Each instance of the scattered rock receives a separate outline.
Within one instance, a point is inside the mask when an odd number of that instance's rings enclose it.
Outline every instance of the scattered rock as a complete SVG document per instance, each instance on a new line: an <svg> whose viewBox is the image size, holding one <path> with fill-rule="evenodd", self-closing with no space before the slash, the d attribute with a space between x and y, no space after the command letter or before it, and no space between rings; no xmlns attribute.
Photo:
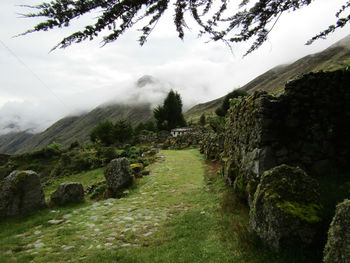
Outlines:
<svg viewBox="0 0 350 263"><path fill-rule="evenodd" d="M35 243L34 246L35 248L39 248L44 247L44 243Z"/></svg>
<svg viewBox="0 0 350 263"><path fill-rule="evenodd" d="M131 185L133 181L133 179L128 159L124 157L124 158L115 159L110 162L107 166L104 172L107 184L107 188L111 197L115 197L120 194L120 190L127 187Z"/></svg>
<svg viewBox="0 0 350 263"><path fill-rule="evenodd" d="M350 263L350 200L346 200L341 203L337 205L335 215L331 223L328 234L328 239L324 250L324 254L323 263Z"/></svg>
<svg viewBox="0 0 350 263"><path fill-rule="evenodd" d="M62 223L63 222L65 221L63 220L49 220L48 223L53 225L57 225Z"/></svg>
<svg viewBox="0 0 350 263"><path fill-rule="evenodd" d="M0 185L0 217L4 217L17 215L36 210L41 208L46 207L45 197L42 188L38 175L33 171L14 171L4 179Z"/></svg>
<svg viewBox="0 0 350 263"><path fill-rule="evenodd" d="M55 192L51 195L50 204L53 205L64 205L72 203L76 203L83 202L84 200L84 189L81 183L73 182L67 182L60 184Z"/></svg>
<svg viewBox="0 0 350 263"><path fill-rule="evenodd" d="M285 165L280 165L264 173L256 190L250 212L250 223L251 229L257 233L260 238L275 249L278 250L285 247L293 243L308 244L312 242L320 221L319 213L321 208L317 182L306 174L303 170Z"/></svg>
<svg viewBox="0 0 350 263"><path fill-rule="evenodd" d="M149 232L142 235L145 237L147 237L153 234L153 232Z"/></svg>
<svg viewBox="0 0 350 263"><path fill-rule="evenodd" d="M73 215L71 214L67 214L63 215L63 219L64 217L66 219L71 217Z"/></svg>
<svg viewBox="0 0 350 263"><path fill-rule="evenodd" d="M128 243L125 243L120 246L120 247L124 248L129 247L132 245Z"/></svg>
<svg viewBox="0 0 350 263"><path fill-rule="evenodd" d="M68 246L63 248L65 250L70 250L75 248L75 246Z"/></svg>

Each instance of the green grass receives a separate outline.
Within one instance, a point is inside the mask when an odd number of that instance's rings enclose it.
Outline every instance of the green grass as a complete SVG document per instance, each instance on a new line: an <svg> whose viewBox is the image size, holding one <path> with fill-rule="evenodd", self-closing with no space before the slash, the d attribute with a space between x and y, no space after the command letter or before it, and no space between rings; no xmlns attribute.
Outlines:
<svg viewBox="0 0 350 263"><path fill-rule="evenodd" d="M291 254L277 255L264 248L248 230L248 214L244 205L237 201L233 193L216 173L218 166L205 162L197 149L179 151L161 151L165 157L151 166L151 175L137 180L127 196L119 199L110 199L97 202L89 202L68 207L42 210L26 216L11 218L0 223L0 262L131 262L160 262L164 263L181 262L223 262L247 263L280 262L311 262ZM101 179L102 169L69 177L69 180L87 183ZM61 224L53 225L47 222L52 219L64 220ZM45 189L47 193L53 190L55 186Z"/></svg>
<svg viewBox="0 0 350 263"><path fill-rule="evenodd" d="M97 182L99 182L105 180L103 172L103 168L98 168L100 169L97 169L69 176L67 176L55 179L51 184L45 187L44 188L44 192L46 199L49 199L51 194L57 189L58 185L64 182L78 182L82 184L85 189L88 186L92 185Z"/></svg>

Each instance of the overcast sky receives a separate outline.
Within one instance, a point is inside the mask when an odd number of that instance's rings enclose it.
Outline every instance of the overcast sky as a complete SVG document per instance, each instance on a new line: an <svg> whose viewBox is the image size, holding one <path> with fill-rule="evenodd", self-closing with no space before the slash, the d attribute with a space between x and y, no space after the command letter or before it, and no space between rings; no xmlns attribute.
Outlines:
<svg viewBox="0 0 350 263"><path fill-rule="evenodd" d="M181 94L186 107L217 98L238 87L242 86L254 78L271 68L280 64L289 63L308 54L320 51L349 34L350 30L349 26L329 36L327 40L318 41L309 47L304 45L307 40L330 24L335 22L335 13L345 0L315 0L313 4L300 10L283 15L269 36L269 40L257 51L247 57L241 58L248 48L247 44L238 44L234 47L233 55L223 43L204 43L204 39L196 39L196 32L187 31L183 42L178 38L171 20L172 12L160 22L143 48L138 45L138 32L134 30L127 33L118 41L101 48L100 39L75 45L49 53L50 49L72 30L67 29L36 33L21 37L13 38L13 36L26 31L39 20L19 18L18 13L24 13L28 11L17 5L39 3L39 0L0 0L0 39L6 46L0 44L0 134L9 123L17 122L19 129L33 128L37 131L45 128L61 117L93 108L108 100L122 101L136 92L135 83L138 78L144 75L151 75L160 80L157 86L147 90L150 96L144 97L156 104L163 99L164 93L160 91L159 86L163 86L167 89L173 88ZM90 22L87 17L83 22ZM12 126L5 131L12 130Z"/></svg>

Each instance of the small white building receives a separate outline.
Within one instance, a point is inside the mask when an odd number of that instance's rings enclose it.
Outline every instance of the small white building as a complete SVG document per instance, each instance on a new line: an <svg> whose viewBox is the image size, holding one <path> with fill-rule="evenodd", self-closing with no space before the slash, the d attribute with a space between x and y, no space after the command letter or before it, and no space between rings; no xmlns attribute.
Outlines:
<svg viewBox="0 0 350 263"><path fill-rule="evenodd" d="M186 133L189 133L193 131L193 128L175 128L177 129L172 129L171 131L171 135L174 137L176 137L180 135L182 135Z"/></svg>

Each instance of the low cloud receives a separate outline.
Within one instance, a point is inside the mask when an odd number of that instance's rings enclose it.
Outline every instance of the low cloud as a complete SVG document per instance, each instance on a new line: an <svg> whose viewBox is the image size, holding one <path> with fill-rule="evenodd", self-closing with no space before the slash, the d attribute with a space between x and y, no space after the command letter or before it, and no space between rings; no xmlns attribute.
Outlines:
<svg viewBox="0 0 350 263"><path fill-rule="evenodd" d="M138 46L137 40L139 32L129 31L114 43L99 49L99 41L86 42L51 53L47 52L69 32L62 30L32 34L24 37L12 38L16 34L23 32L38 21L18 19L16 14L24 11L14 4L20 4L24 0L3 0L0 5L0 16L7 21L6 25L0 25L0 39L20 58L21 62L4 48L0 48L1 63L0 68L1 75L0 82L0 132L27 130L34 132L42 131L60 118L69 115L77 115L91 110L104 103L151 103L152 107L161 104L169 90L173 89L181 94L185 110L197 103L202 103L223 96L234 89L242 86L257 76L277 65L287 63L311 53L320 51L348 34L348 27L338 31L326 39L307 47L303 44L311 37L335 21L334 15L345 0L320 0L301 10L287 14L283 14L273 31L269 35L269 40L257 51L242 60L242 56L249 48L248 44L236 45L232 54L223 43L203 43L203 39L197 39L193 33L187 31L183 42L176 37L176 32L168 30L172 27L172 16L168 17L159 27L155 29L149 40L142 48ZM155 80L141 87L137 87L137 80L144 75L151 75Z"/></svg>

